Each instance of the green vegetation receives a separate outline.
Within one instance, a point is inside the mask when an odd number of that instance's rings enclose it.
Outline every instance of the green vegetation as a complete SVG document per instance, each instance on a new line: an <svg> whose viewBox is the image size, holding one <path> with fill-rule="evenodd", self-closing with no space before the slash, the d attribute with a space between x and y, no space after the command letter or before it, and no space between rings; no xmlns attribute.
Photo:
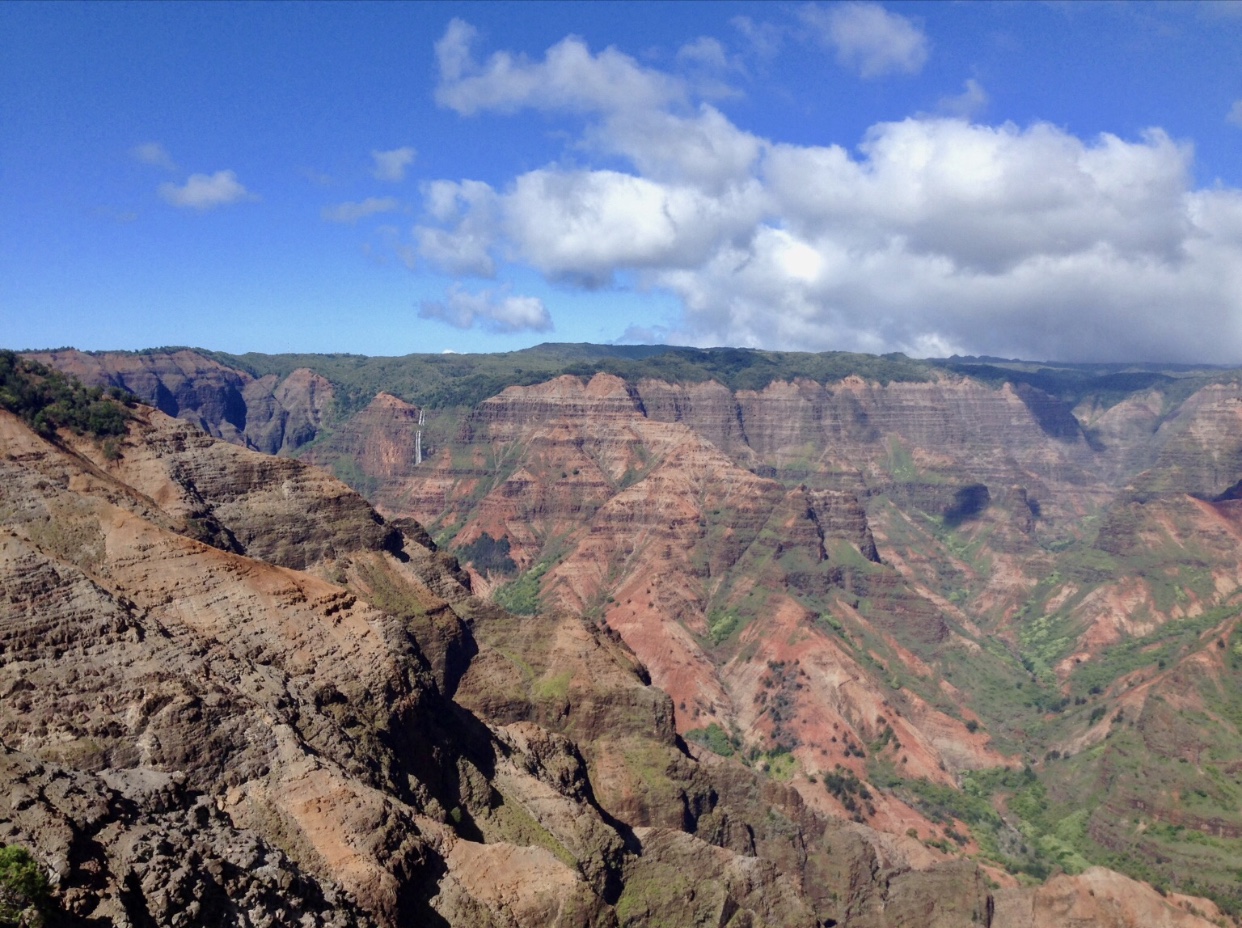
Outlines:
<svg viewBox="0 0 1242 928"><path fill-rule="evenodd" d="M839 352L811 353L775 352L734 348L701 349L667 346L629 346L546 344L519 351L484 355L409 355L402 357L371 357L343 354L236 355L200 350L200 354L258 377L273 373L282 378L302 366L317 372L337 385L337 415L342 418L364 407L378 391L389 392L406 401L433 408L470 407L512 385L533 385L563 374L586 377L605 371L632 382L648 378L682 384L715 380L732 389L760 390L773 382L807 378L822 382L856 375L872 381L926 381L934 377L934 366L896 354L877 356Z"/></svg>
<svg viewBox="0 0 1242 928"><path fill-rule="evenodd" d="M872 816L876 811L872 801L874 797L870 790L857 776L852 770L838 764L833 771L824 774L824 783L826 790L843 805L855 821L862 823L866 816Z"/></svg>
<svg viewBox="0 0 1242 928"><path fill-rule="evenodd" d="M1088 861L1108 866L1161 888L1205 896L1233 915L1242 914L1242 888L1237 861L1242 860L1242 787L1236 779L1237 748L1242 739L1237 712L1242 676L1232 669L1219 679L1199 673L1193 682L1204 707L1200 710L1150 694L1140 711L1118 709L1113 703L1098 717L1111 720L1107 738L1075 756L1048 764L1042 774L1047 796L1045 826L1057 839ZM1215 650L1220 639L1209 639L1201 644Z"/></svg>
<svg viewBox="0 0 1242 928"><path fill-rule="evenodd" d="M717 754L726 757L732 756L740 746L740 742L726 733L718 723L713 722L704 729L694 729L686 732L686 739L702 745Z"/></svg>
<svg viewBox="0 0 1242 928"><path fill-rule="evenodd" d="M26 849L16 845L0 846L0 928L5 928L37 924L48 904L50 887L46 875Z"/></svg>
<svg viewBox="0 0 1242 928"><path fill-rule="evenodd" d="M721 612L714 612L709 614L707 618L712 643L718 645L728 638L743 624L741 617L736 609L731 609Z"/></svg>
<svg viewBox="0 0 1242 928"><path fill-rule="evenodd" d="M687 906L687 901L707 892L708 886L702 881L691 882L686 876L674 869L670 872L663 869L654 874L644 872L628 880L616 905L617 918L620 924L641 924L657 928L681 928L682 924L678 916ZM670 918L660 913L678 913Z"/></svg>
<svg viewBox="0 0 1242 928"><path fill-rule="evenodd" d="M383 561L360 560L355 561L360 578L369 589L369 599L373 605L391 615L403 618L416 618L426 615L427 610L424 605L409 588L391 575Z"/></svg>
<svg viewBox="0 0 1242 928"><path fill-rule="evenodd" d="M966 773L958 788L921 779L901 779L891 764L873 762L869 777L873 784L892 792L943 828L945 836L962 846L967 840L954 826L958 822L968 825L983 857L1013 872L1042 880L1054 872L1079 873L1089 865L1073 844L1081 837L1082 815L1073 812L1058 820L1049 811L1048 792L1030 767L1020 770L1001 768Z"/></svg>
<svg viewBox="0 0 1242 928"><path fill-rule="evenodd" d="M572 679L572 672L566 671L556 675L546 676L537 682L533 688L534 695L542 699L548 699L562 701L568 697L569 685Z"/></svg>
<svg viewBox="0 0 1242 928"><path fill-rule="evenodd" d="M527 572L511 583L497 590L493 598L502 607L517 615L533 615L540 610L540 580L555 563L554 559L545 559L537 563Z"/></svg>
<svg viewBox="0 0 1242 928"><path fill-rule="evenodd" d="M380 488L380 480L364 473L354 458L342 456L332 462L331 468L334 475L364 498L373 499Z"/></svg>
<svg viewBox="0 0 1242 928"><path fill-rule="evenodd" d="M1203 633L1225 621L1237 612L1237 608L1228 606L1209 610L1196 617L1168 622L1147 635L1126 639L1104 650L1091 661L1076 669L1070 680L1073 691L1080 695L1097 694L1118 678L1144 667L1168 666L1200 647Z"/></svg>
<svg viewBox="0 0 1242 928"><path fill-rule="evenodd" d="M460 561L469 562L481 573L512 574L517 572L517 566L510 556L510 541L504 537L497 539L485 532L474 541L457 549L455 553Z"/></svg>
<svg viewBox="0 0 1242 928"><path fill-rule="evenodd" d="M0 350L0 406L19 416L40 434L51 435L58 429L67 428L78 434L88 434L102 439L124 435L129 414L124 405L134 401L132 396L116 388L106 391L99 387L86 387L77 380L43 365L20 357L14 351ZM120 455L114 443L111 452Z"/></svg>
<svg viewBox="0 0 1242 928"><path fill-rule="evenodd" d="M501 802L488 809L484 818L477 823L490 841L503 841L521 845L541 847L549 851L568 868L577 869L579 862L573 853L549 830L545 827L518 801L500 792Z"/></svg>
<svg viewBox="0 0 1242 928"><path fill-rule="evenodd" d="M787 781L792 778L793 774L797 768L797 761L787 749L780 745L775 749L765 753L760 762L760 767L773 779L781 781Z"/></svg>

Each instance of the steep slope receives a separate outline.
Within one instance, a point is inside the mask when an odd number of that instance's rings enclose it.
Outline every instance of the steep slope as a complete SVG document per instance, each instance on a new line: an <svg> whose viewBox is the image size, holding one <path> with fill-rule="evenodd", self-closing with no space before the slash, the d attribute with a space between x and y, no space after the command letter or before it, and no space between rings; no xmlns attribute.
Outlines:
<svg viewBox="0 0 1242 928"><path fill-rule="evenodd" d="M1127 512L1138 506L1109 483L1108 473L1147 465L1186 488L1185 467L1160 469L1170 450L1142 451L1085 435L1065 409L1025 391L948 380L929 384L776 385L734 397L717 385L630 384L602 375L507 390L476 408L455 443L408 476L375 472L374 497L388 510L429 520L467 556L481 554L480 539L507 546L485 577L502 601L526 609L538 602L602 619L621 634L676 704L678 729L792 779L810 801L898 833L911 829L931 841L976 832L987 856L1043 874L1049 866L1081 867L1084 853L1152 879L1151 852L1079 831L1072 855L1050 841L1022 853L1005 830L1033 825L1015 814L995 826L940 812L928 796L963 770L1043 761L1101 702L1068 678L1114 661L1101 651L1213 610L1232 616L1230 579L1241 559L1233 543L1197 519L1195 553L1167 545L1163 528L1126 541ZM1232 884L1223 870L1196 871L1191 854L1175 884L1229 899ZM1159 447L1176 449L1186 433L1228 441L1229 431L1172 422ZM1219 417L1218 387L1184 405L1182 418ZM1050 835L1073 808L1042 819L1037 833ZM1195 479L1190 488L1222 493L1229 484ZM870 784L870 800L860 801L850 776ZM1211 507L1172 493L1169 506ZM370 427L393 434L373 405ZM1219 744L1222 758L1240 742L1230 733ZM506 588L506 569L522 576ZM1062 779L1052 764L1049 785Z"/></svg>
<svg viewBox="0 0 1242 928"><path fill-rule="evenodd" d="M190 349L175 349L164 352L114 353L89 354L71 349L28 354L32 360L54 367L90 385L125 389L166 414L188 420L206 433L269 454L292 450L314 439L334 405L335 389L327 379L303 367L283 377L268 375L257 377L227 366Z"/></svg>
<svg viewBox="0 0 1242 928"><path fill-rule="evenodd" d="M1229 860L1236 860L1234 770L1240 755L1231 660L1240 558L1233 511L1238 473L1237 376L1222 372L1084 371L955 359L942 369L899 360L677 350L635 361L602 356L590 363L625 375L591 375L581 358L418 359L434 386L411 383L400 359L325 360L356 414L335 420L299 452L364 490L392 524L418 518L468 566L474 590L533 620L481 620L465 645L447 623L424 623L419 640L441 642L445 657L428 661L477 714L556 729L579 745L596 797L608 814L639 827L678 827L739 850L750 846L714 816L685 768L753 777L810 807L856 819L897 836L903 860L950 851L1040 878L1102 862L1165 887L1206 893L1233 913L1242 910ZM592 695L607 674L559 663L576 646L538 633L550 613L600 623L640 658L634 668L672 697L662 712ZM324 549L304 563L377 601L388 594L385 576L365 575ZM354 370L375 380L384 369L393 393L358 394ZM665 759L677 732L687 739L701 766ZM798 858L769 843L762 855L804 873ZM538 383L538 371L558 363L585 369ZM573 728L582 717L605 719L617 732ZM505 375L518 385L465 404ZM657 752L636 733L648 724L661 733ZM232 544L208 523L201 537Z"/></svg>
<svg viewBox="0 0 1242 928"><path fill-rule="evenodd" d="M741 925L906 924L915 912L941 912L927 924L952 924L957 912L988 912L988 894L976 869L901 853L870 831L848 831L814 814L796 795L734 764L720 770L694 762L675 735L669 698L648 684L625 646L575 617L523 620L475 599L413 524L385 524L343 486L296 463L265 458L207 439L190 426L138 407L118 449L66 432L44 438L0 411L0 693L0 756L11 788L0 807L0 841L25 845L52 871L61 919L118 924L305 924L642 925L709 917ZM667 892L674 874L704 888L691 899ZM229 548L297 563L297 571ZM209 522L212 546L197 539Z"/></svg>

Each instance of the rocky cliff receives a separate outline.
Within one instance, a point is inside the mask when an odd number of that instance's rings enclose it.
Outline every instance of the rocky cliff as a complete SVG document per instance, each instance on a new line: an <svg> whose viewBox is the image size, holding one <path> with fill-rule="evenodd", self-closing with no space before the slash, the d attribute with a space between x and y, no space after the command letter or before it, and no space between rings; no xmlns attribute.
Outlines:
<svg viewBox="0 0 1242 928"><path fill-rule="evenodd" d="M435 687L494 733L498 726L535 726L572 744L601 820L620 835L622 864L581 863L588 841L545 826L559 844L535 841L530 825L477 826L485 847L503 841L571 853L598 899L624 924L728 919L749 880L719 850L790 873L814 918L848 924L1059 924L1193 924L1242 911L1235 874L1242 833L1231 786L1242 751L1236 693L1242 691L1236 624L1239 564L1237 381L1222 373L1098 377L1098 390L1031 366L927 367L859 360L860 374L778 376L782 360L759 355L773 376L652 376L653 364L611 374L580 372L508 387L467 406L438 380L435 395L456 397L450 405L420 404L390 363L393 388L362 403L342 366L324 368L359 412L324 408L314 442L293 450L361 488L384 516L371 516L335 483L279 458L236 465L223 482L171 445L166 466L142 470L176 531L241 556L306 571L411 624ZM706 842L721 863L700 910L677 909L650 870ZM435 567L419 581L439 600L408 609L392 572L403 555ZM756 923L799 924L793 900L746 903ZM418 521L463 561L477 602L441 555L429 555ZM988 882L1060 874L1042 889L988 893ZM1105 863L1158 887L1149 911L1137 884L1088 867ZM235 369L239 381L311 379L287 363L278 374ZM207 428L239 444L259 444L218 417ZM310 523L297 520L302 494L322 494ZM468 819L460 785L437 801ZM190 362L150 359L166 380ZM107 466L138 481L140 457ZM181 391L203 410L224 393Z"/></svg>
<svg viewBox="0 0 1242 928"><path fill-rule="evenodd" d="M168 415L188 420L208 434L270 455L295 449L315 438L333 407L335 388L326 378L303 367L282 377L271 375L256 377L185 348L157 352L89 354L72 350L31 353L30 358L58 369L89 384L126 390Z"/></svg>
<svg viewBox="0 0 1242 928"><path fill-rule="evenodd" d="M0 763L10 787L0 801L0 842L27 847L52 878L49 920L71 924L647 925L703 922L772 926L954 924L964 911L986 918L993 904L978 869L892 845L875 832L820 817L794 791L741 766L697 762L673 729L673 707L619 639L571 614L524 620L472 597L454 561L437 553L413 523L387 523L342 485L295 462L268 458L215 441L153 409L135 408L119 447L67 432L41 436L8 412L0 412Z"/></svg>

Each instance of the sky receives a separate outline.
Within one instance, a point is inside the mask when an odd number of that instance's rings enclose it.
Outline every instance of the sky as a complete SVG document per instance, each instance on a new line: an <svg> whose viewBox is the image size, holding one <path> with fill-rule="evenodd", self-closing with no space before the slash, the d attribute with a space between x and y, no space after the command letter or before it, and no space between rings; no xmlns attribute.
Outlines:
<svg viewBox="0 0 1242 928"><path fill-rule="evenodd" d="M545 342L648 343L941 356L979 354L1042 360L1242 364L1242 3L361 3L9 3L0 4L0 346L18 349L69 346L92 350L188 345L233 352L345 352L371 355L505 351Z"/></svg>

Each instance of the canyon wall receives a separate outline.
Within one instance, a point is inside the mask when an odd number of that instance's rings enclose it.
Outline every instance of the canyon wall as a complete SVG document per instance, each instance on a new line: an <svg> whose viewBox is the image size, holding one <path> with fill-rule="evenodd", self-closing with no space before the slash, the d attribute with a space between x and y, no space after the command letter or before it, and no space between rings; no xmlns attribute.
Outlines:
<svg viewBox="0 0 1242 928"><path fill-rule="evenodd" d="M1237 627L1242 548L1237 486L1242 477L1241 387L1222 373L1084 397L1047 393L1020 375L1001 383L930 367L917 379L778 379L753 388L712 380L574 373L504 390L471 405L422 406L381 390L362 406L321 407L313 441L276 448L333 471L364 492L382 516L367 524L334 502L298 531L273 496L213 486L210 514L182 491L187 533L235 553L335 576L378 597L387 586L336 563L353 544L393 558L432 538L459 557L483 616L468 641L442 622L422 625L427 664L478 717L542 725L577 743L593 795L606 814L637 828L627 846L682 852L640 829L671 828L808 875L811 863L717 807L729 778L742 777L752 810L778 796L797 821L853 820L829 842L838 850L846 834L883 835L912 875L930 860L979 860L1006 890L993 900L996 924L1052 924L1090 890L1127 897L1123 876L1086 880L1091 863L1107 863L1168 893L1155 906L1170 925L1242 912L1231 863L1242 850L1242 824L1228 784L1241 761L1242 642ZM209 373L177 412L236 444L255 447L264 414L225 418L227 377L282 397L280 409L308 408L309 370L259 377L241 371ZM542 676L523 650L572 655L587 633L645 687L610 689L609 674L563 666ZM1109 901L1081 916L1083 924L1142 924L1138 909ZM668 746L685 745L680 759L654 761L637 734L650 726ZM247 467L239 485L271 486L289 460ZM818 906L816 917L870 925L858 899L852 908ZM149 362L158 381L194 367L180 355ZM1039 895L1012 886L1014 873L1040 878L1065 873ZM232 527L243 510L263 514L264 533ZM129 356L91 356L98 372L126 366ZM1215 899L1180 904L1173 889ZM183 465L184 485L211 481ZM643 923L629 903L615 911Z"/></svg>

